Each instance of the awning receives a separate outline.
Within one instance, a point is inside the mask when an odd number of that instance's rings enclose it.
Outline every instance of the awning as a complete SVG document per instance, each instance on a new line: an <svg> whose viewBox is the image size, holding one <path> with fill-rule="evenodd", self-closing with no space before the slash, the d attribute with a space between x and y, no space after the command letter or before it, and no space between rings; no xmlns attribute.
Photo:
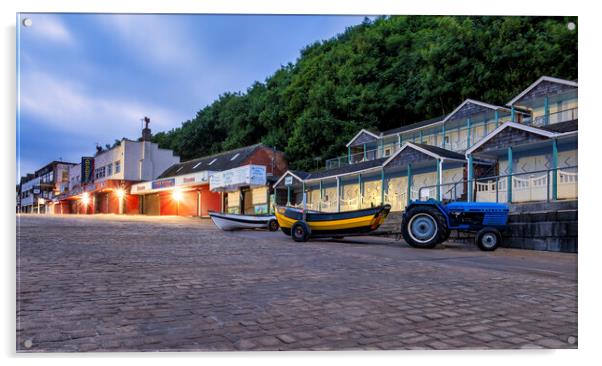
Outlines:
<svg viewBox="0 0 602 366"><path fill-rule="evenodd" d="M130 194L135 194L137 195L157 192L174 189L175 188L184 188L197 185L207 184L209 180L209 175L214 173L209 171L202 171L200 172L167 178L133 184L130 190Z"/></svg>

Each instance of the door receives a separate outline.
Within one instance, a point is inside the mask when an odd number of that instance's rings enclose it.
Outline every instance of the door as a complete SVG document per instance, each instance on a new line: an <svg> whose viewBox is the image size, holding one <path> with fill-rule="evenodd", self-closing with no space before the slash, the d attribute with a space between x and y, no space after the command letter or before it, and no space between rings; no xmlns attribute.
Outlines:
<svg viewBox="0 0 602 366"><path fill-rule="evenodd" d="M250 189L248 188L243 188L242 191L242 200L243 214L254 214L254 208L252 200L252 193Z"/></svg>

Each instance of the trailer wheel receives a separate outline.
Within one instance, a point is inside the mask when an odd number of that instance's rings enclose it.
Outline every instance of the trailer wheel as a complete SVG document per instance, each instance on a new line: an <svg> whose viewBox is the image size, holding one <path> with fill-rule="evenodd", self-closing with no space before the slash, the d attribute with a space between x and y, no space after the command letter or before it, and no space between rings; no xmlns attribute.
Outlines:
<svg viewBox="0 0 602 366"><path fill-rule="evenodd" d="M277 221L273 219L268 222L268 230L272 232L274 232L278 230L279 229L279 225Z"/></svg>
<svg viewBox="0 0 602 366"><path fill-rule="evenodd" d="M416 206L409 209L407 213L403 217L401 230L404 240L411 246L417 248L432 248L449 237L449 232L445 218L441 212L437 208L429 206Z"/></svg>
<svg viewBox="0 0 602 366"><path fill-rule="evenodd" d="M476 235L475 240L478 247L483 251L493 251L497 249L502 240L501 234L498 230L494 228L489 228L487 227L480 230Z"/></svg>
<svg viewBox="0 0 602 366"><path fill-rule="evenodd" d="M310 234L310 229L306 222L302 221L298 221L293 224L293 225L291 229L291 235L292 239L298 242L305 242L309 240Z"/></svg>

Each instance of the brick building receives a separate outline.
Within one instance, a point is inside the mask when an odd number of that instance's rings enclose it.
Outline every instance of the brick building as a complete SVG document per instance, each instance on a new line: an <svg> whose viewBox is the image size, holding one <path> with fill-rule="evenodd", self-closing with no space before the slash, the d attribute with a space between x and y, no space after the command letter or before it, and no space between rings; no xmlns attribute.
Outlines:
<svg viewBox="0 0 602 366"><path fill-rule="evenodd" d="M261 144L257 144L175 164L164 171L157 179L132 185L130 194L139 197L139 212L148 215L174 215L207 217L209 211L225 211L243 213L257 212L255 206L262 206L258 212L269 206L269 196L271 192L271 182L286 171L287 164L283 153L274 149ZM213 192L210 188L210 180L213 175L219 175L227 180L236 177L244 177L231 185L227 183L214 187ZM247 168L249 173L263 170L266 182L258 185L250 180L245 180Z"/></svg>

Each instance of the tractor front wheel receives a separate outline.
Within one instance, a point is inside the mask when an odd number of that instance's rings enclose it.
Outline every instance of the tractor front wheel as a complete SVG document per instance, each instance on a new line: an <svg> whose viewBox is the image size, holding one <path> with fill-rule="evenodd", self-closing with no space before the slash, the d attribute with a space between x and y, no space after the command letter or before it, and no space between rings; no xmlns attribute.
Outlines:
<svg viewBox="0 0 602 366"><path fill-rule="evenodd" d="M446 239L449 235L449 230L444 216L436 207L428 206L416 206L409 209L404 216L401 229L404 240L411 246L417 248L432 248Z"/></svg>
<svg viewBox="0 0 602 366"><path fill-rule="evenodd" d="M494 228L489 228L487 227L482 229L476 234L475 239L477 246L483 251L493 251L497 249L502 240L501 234L498 230Z"/></svg>

